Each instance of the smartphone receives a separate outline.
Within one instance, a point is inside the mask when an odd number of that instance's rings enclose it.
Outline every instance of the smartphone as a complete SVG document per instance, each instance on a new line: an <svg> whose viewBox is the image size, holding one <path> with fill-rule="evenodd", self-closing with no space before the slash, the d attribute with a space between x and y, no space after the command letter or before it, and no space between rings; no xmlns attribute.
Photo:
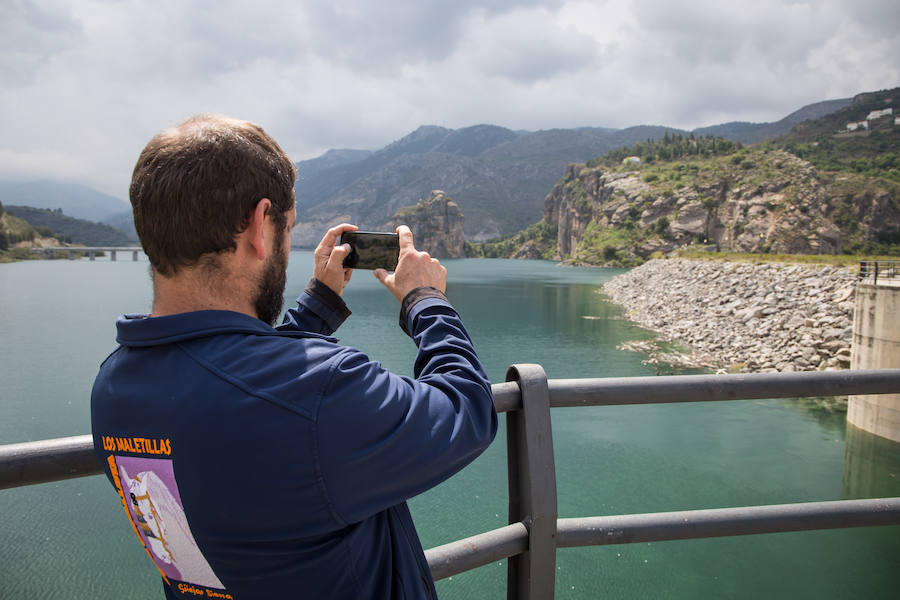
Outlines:
<svg viewBox="0 0 900 600"><path fill-rule="evenodd" d="M358 231L354 232L345 232L341 235L340 244L348 243L352 250L345 258L343 262L343 268L366 269L372 270L382 268L391 271L395 271L399 257L399 236L395 233L369 232Z"/></svg>

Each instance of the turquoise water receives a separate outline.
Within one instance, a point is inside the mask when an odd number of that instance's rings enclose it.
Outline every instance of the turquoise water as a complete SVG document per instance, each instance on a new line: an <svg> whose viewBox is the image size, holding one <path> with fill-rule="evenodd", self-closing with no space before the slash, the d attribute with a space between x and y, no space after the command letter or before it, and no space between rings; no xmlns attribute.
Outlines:
<svg viewBox="0 0 900 600"><path fill-rule="evenodd" d="M727 403L555 409L552 415L560 517L567 517L900 495L900 446L845 427L843 416L820 411L809 401L760 400ZM900 527L827 531L558 550L556 598L894 598L900 582ZM134 262L48 261L0 265L0 444L89 433L89 391L99 363L113 347L114 317L123 312L145 312L151 303L147 262ZM461 313L492 380L499 383L511 363L536 362L553 378L649 375L656 371L641 364L642 355L615 350L621 342L651 336L620 318L621 312L596 292L617 270L564 267L541 261L448 260L448 295ZM116 497L104 478L95 477L0 491L0 598L162 598L158 575L135 540ZM491 449L458 476L410 502L425 548L506 524L506 461L503 429ZM397 327L397 303L368 272L359 271L344 294L354 314L338 333L343 343L355 345L398 372L410 374L415 346ZM505 598L505 560L437 583L441 599ZM311 272L311 253L292 253L287 295L290 300L301 291Z"/></svg>

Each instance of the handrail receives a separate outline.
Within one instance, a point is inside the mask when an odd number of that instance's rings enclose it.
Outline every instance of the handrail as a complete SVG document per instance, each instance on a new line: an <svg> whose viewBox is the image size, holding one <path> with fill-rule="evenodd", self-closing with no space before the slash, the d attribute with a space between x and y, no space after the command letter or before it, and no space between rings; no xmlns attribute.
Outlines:
<svg viewBox="0 0 900 600"><path fill-rule="evenodd" d="M600 406L774 398L892 393L900 389L900 369L850 370L822 372L624 377L581 379L549 379L548 384L551 407ZM94 455L91 435L82 435L64 438L0 445L0 489L100 474L103 469ZM501 413L520 410L522 406L521 392L516 381L491 385L497 411Z"/></svg>
<svg viewBox="0 0 900 600"><path fill-rule="evenodd" d="M900 498L871 499L817 502L653 513L633 514L557 519L557 548L563 548L652 542L870 526L895 525L900 523ZM516 523L426 550L425 554L434 578L439 580L525 552L528 546L528 530L524 523Z"/></svg>
<svg viewBox="0 0 900 600"><path fill-rule="evenodd" d="M728 375L687 375L679 376L548 380L539 365L513 365L507 376L511 381L491 385L497 411L507 413L507 442L509 469L509 525L427 550L425 555L436 580L508 557L508 597L513 598L553 598L556 548L851 527L900 524L900 498L838 501L641 514L558 519L556 513L556 487L549 408L599 406L864 394L900 393L900 369ZM0 446L0 489L98 474L102 472L90 434L72 437L4 445Z"/></svg>
<svg viewBox="0 0 900 600"><path fill-rule="evenodd" d="M859 280L866 280L870 279L873 284L877 285L879 279L886 280L900 280L900 261L894 260L871 260L869 261L860 261L859 272Z"/></svg>

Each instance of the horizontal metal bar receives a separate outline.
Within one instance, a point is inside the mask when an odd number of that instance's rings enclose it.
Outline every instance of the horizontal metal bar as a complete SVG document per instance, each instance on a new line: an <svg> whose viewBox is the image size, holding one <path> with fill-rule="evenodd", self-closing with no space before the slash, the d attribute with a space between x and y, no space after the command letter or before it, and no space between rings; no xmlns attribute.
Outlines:
<svg viewBox="0 0 900 600"><path fill-rule="evenodd" d="M887 525L900 525L900 498L834 501L658 513L558 519L557 547L573 547L706 538L770 533Z"/></svg>
<svg viewBox="0 0 900 600"><path fill-rule="evenodd" d="M91 435L76 436L4 445L0 445L0 489L55 481L78 477L100 474L102 470L100 463L95 454Z"/></svg>
<svg viewBox="0 0 900 600"><path fill-rule="evenodd" d="M716 401L770 398L791 398L856 394L900 393L900 369L880 369L876 370L851 370L818 372L774 373L629 377L594 379L549 379L551 407L599 406L662 403Z"/></svg>
<svg viewBox="0 0 900 600"><path fill-rule="evenodd" d="M525 525L520 522L426 550L425 555L434 579L438 580L525 552L528 548L528 531Z"/></svg>
<svg viewBox="0 0 900 600"><path fill-rule="evenodd" d="M734 400L760 398L784 398L857 394L900 393L900 369L728 375L695 375L548 380L551 407L564 407ZM103 471L93 453L91 435L79 436L6 445L0 445L0 489L99 474ZM515 381L491 385L498 413L521 409L521 393Z"/></svg>
<svg viewBox="0 0 900 600"><path fill-rule="evenodd" d="M522 409L522 404L521 393L517 382L506 382L491 385L495 407L498 413L507 412Z"/></svg>
<svg viewBox="0 0 900 600"><path fill-rule="evenodd" d="M557 548L625 544L830 529L875 526L900 525L900 498L870 499L816 502L670 512L557 519ZM435 580L441 579L525 552L528 547L528 530L522 522L426 550L425 555Z"/></svg>

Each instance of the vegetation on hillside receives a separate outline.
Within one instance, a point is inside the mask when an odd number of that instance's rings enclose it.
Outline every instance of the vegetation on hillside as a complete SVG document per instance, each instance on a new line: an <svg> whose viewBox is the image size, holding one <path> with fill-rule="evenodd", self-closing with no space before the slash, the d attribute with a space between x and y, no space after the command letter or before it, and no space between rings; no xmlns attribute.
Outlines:
<svg viewBox="0 0 900 600"><path fill-rule="evenodd" d="M678 206L672 206L673 213L659 218L649 226L641 227L642 216L657 200L690 198L701 203L713 218L729 190L744 190L758 195L769 189L783 200L761 207L775 219L802 213L832 222L840 229L841 252L848 255L900 255L900 232L890 228L874 233L860 222L859 198L886 197L892 213L900 213L900 181L897 177L896 146L891 137L874 135L853 139L844 146L826 139L816 145L788 140L774 140L750 146L711 137L698 138L676 135L615 150L581 165L573 165L560 183L573 208L583 215L594 215L581 232L576 250L562 259L578 263L635 266L651 256L663 256L660 252L648 256L634 249L654 245L674 247L670 220L678 216ZM506 257L520 255L524 245L539 249L540 257L553 258L557 248L554 226L543 220L520 233L480 245L474 255ZM636 175L645 186L616 224L598 223L601 202L617 203L618 190L604 200L596 198L596 186L627 174ZM678 238L678 247L714 251L709 228L690 239ZM795 159L810 151L820 166ZM742 234L740 221L731 233L732 239ZM773 251L768 245L761 245L760 253ZM806 234L797 231L798 241Z"/></svg>
<svg viewBox="0 0 900 600"><path fill-rule="evenodd" d="M857 95L850 105L829 115L797 125L792 132L771 142L825 171L862 174L900 182L900 127L894 124L895 117L900 110L900 87L895 89ZM866 121L867 115L886 108L893 108L893 114ZM849 131L846 126L850 123L864 123L865 127L859 126L856 131Z"/></svg>
<svg viewBox="0 0 900 600"><path fill-rule="evenodd" d="M602 165L614 167L626 162L628 166L632 166L638 162L630 159L637 158L642 164L651 164L657 161L689 160L696 158L730 155L739 150L743 147L741 143L715 136L706 136L696 137L692 134L685 135L666 132L663 138L638 143L632 146L611 150L601 157L588 161L587 166L592 168Z"/></svg>
<svg viewBox="0 0 900 600"><path fill-rule="evenodd" d="M27 259L40 258L40 256L32 253L28 247L16 247L23 242L32 242L41 238L52 237L52 232L44 228L35 228L23 220L8 212L0 202L0 263Z"/></svg>
<svg viewBox="0 0 900 600"><path fill-rule="evenodd" d="M467 256L478 258L508 258L514 255L530 242L533 251L524 253L522 257L552 260L556 250L557 228L541 220L518 233L483 242L467 242Z"/></svg>
<svg viewBox="0 0 900 600"><path fill-rule="evenodd" d="M51 237L53 232L47 229L43 228L39 230L22 219L17 217L6 209L0 207L0 250L8 250L21 242L34 240L40 237Z"/></svg>
<svg viewBox="0 0 900 600"><path fill-rule="evenodd" d="M134 245L133 241L123 232L108 225L74 218L63 214L61 210L42 209L24 206L7 206L6 211L17 216L36 228L39 232L45 231L66 243L82 244L88 246L127 246Z"/></svg>

